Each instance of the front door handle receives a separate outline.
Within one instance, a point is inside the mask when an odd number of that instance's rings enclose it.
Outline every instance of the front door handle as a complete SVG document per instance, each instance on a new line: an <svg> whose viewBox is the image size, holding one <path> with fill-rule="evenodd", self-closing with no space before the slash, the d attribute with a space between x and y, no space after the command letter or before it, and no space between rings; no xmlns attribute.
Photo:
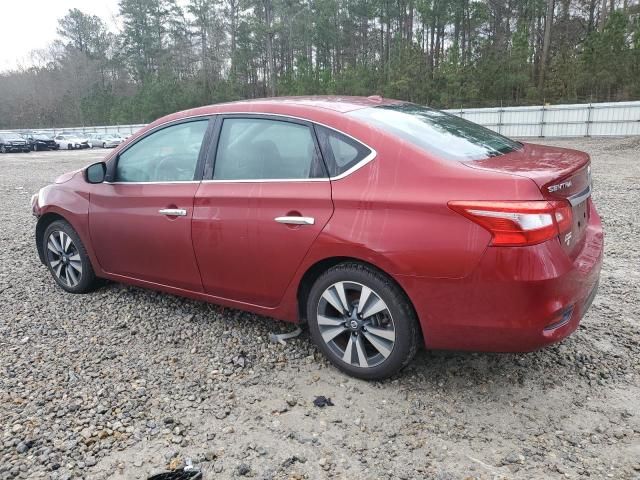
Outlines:
<svg viewBox="0 0 640 480"><path fill-rule="evenodd" d="M186 216L188 212L184 209L177 209L169 208L167 209L160 209L158 212L163 215L172 216Z"/></svg>
<svg viewBox="0 0 640 480"><path fill-rule="evenodd" d="M274 220L279 223L287 224L292 225L314 225L315 221L314 217L290 216L284 216L280 217L276 217Z"/></svg>

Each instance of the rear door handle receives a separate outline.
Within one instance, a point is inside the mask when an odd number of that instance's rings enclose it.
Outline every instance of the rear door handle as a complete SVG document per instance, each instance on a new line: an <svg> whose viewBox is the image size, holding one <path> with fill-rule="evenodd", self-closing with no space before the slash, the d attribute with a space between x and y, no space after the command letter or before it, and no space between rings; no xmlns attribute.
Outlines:
<svg viewBox="0 0 640 480"><path fill-rule="evenodd" d="M186 216L188 212L184 209L160 209L158 212L163 215L172 216Z"/></svg>
<svg viewBox="0 0 640 480"><path fill-rule="evenodd" d="M290 216L283 216L281 217L276 217L274 220L279 223L293 225L314 225L315 221L314 217Z"/></svg>

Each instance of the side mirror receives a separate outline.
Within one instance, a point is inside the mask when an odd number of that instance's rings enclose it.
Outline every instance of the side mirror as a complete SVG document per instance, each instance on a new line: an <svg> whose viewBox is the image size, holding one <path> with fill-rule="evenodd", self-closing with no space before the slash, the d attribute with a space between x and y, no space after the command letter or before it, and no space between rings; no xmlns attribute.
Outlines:
<svg viewBox="0 0 640 480"><path fill-rule="evenodd" d="M85 178L88 183L95 184L103 183L105 180L107 169L107 165L103 162L99 162L89 166L85 170Z"/></svg>

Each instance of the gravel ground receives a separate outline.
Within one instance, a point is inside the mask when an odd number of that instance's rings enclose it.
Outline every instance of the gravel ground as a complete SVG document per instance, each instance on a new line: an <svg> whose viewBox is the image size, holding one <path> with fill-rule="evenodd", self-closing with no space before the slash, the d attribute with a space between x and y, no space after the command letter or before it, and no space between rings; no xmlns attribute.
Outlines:
<svg viewBox="0 0 640 480"><path fill-rule="evenodd" d="M191 459L203 470L205 480L243 477L287 479L350 478L354 479L465 478L640 478L640 247L638 240L640 221L640 138L582 139L543 142L586 150L593 156L594 197L606 225L606 253L599 294L577 333L562 343L531 354L483 354L421 351L412 365L393 380L369 383L351 379L327 364L305 334L283 345L268 342L269 332L292 330L291 325L241 312L113 283L85 296L69 295L56 287L47 270L39 264L33 241L34 221L29 212L29 196L58 175L100 158L104 151L35 153L0 156L0 185L4 220L0 235L0 479L33 478L137 479ZM313 400L318 394L331 398L335 406L314 407Z"/></svg>

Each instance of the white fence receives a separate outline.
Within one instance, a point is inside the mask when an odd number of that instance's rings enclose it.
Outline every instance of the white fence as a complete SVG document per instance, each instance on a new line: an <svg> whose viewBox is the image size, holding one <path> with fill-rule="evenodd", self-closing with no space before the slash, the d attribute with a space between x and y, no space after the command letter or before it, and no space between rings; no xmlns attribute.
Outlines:
<svg viewBox="0 0 640 480"><path fill-rule="evenodd" d="M448 112L482 125L510 137L568 137L591 136L617 136L640 135L640 101L628 102L559 105L496 108L458 109L447 110Z"/></svg>
<svg viewBox="0 0 640 480"><path fill-rule="evenodd" d="M134 124L132 125L122 125L100 126L73 127L63 128L40 128L32 129L34 131L46 133L54 136L63 133L80 133L84 134L93 133L111 133L130 134L135 132L147 124ZM22 129L20 130L13 130L19 132L31 129Z"/></svg>
<svg viewBox="0 0 640 480"><path fill-rule="evenodd" d="M461 109L449 109L448 112L484 126L510 137L568 137L591 136L617 136L640 135L640 101L626 102L558 105ZM131 125L38 129L53 134L62 132L89 133L97 132L130 134L142 128L144 124Z"/></svg>

